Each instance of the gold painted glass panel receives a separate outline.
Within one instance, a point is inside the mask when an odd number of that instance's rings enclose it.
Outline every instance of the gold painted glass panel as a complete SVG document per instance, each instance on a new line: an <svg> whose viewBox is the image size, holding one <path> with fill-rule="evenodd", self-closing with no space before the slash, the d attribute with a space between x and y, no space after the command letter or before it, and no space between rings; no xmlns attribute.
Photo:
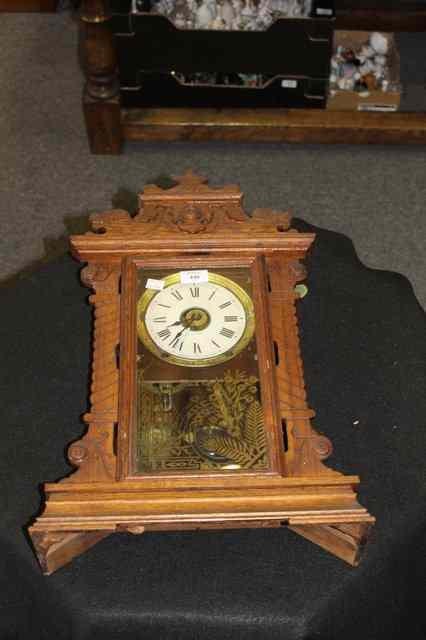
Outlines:
<svg viewBox="0 0 426 640"><path fill-rule="evenodd" d="M268 470L270 466L264 423L259 377L255 331L255 317L250 268L228 267L202 271L141 268L137 269L137 410L134 465L136 474L175 472L228 472Z"/></svg>

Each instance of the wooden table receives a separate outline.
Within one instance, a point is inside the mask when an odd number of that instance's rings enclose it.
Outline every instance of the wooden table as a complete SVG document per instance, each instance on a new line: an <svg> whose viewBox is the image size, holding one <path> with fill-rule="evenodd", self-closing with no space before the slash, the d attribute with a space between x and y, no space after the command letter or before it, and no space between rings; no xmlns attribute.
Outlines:
<svg viewBox="0 0 426 640"><path fill-rule="evenodd" d="M0 12L53 12L57 10L58 0L0 0Z"/></svg>
<svg viewBox="0 0 426 640"><path fill-rule="evenodd" d="M120 105L118 74L112 34L109 27L110 18L106 0L83 0L81 18L87 77L83 100L86 124L91 151L97 154L119 154L125 140L206 140L215 139L317 143L355 143L426 144L426 112L368 113L319 110L259 109L122 109ZM426 32L426 5L422 3L405 3L396 10L387 8L385 0L357 0L355 9L353 0L340 0L337 9L335 29Z"/></svg>

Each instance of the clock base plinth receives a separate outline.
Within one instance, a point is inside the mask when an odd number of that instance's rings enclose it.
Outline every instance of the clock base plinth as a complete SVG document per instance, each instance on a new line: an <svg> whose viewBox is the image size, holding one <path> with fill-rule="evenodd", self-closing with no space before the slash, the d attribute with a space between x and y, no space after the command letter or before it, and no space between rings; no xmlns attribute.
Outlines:
<svg viewBox="0 0 426 640"><path fill-rule="evenodd" d="M337 475L329 478L304 477L259 479L258 486L239 486L229 477L227 486L220 489L212 487L180 486L173 490L142 486L137 482L128 481L111 483L62 483L45 485L46 503L44 512L29 529L43 572L50 574L113 532L127 532L138 534L148 531L287 527L352 565L356 565L374 519L357 501L355 487L360 480L355 476L346 477Z"/></svg>

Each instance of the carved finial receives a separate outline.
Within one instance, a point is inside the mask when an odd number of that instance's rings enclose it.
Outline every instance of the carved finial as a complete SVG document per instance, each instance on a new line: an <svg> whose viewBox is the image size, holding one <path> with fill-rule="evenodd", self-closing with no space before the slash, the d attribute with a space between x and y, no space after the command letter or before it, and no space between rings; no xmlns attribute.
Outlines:
<svg viewBox="0 0 426 640"><path fill-rule="evenodd" d="M191 170L193 169L189 169L181 176L172 176L175 181L182 187L190 191L199 186L208 183L208 179L202 176L197 175Z"/></svg>
<svg viewBox="0 0 426 640"><path fill-rule="evenodd" d="M230 185L220 188L209 187L207 178L197 175L189 168L182 176L171 176L176 184L169 188L163 188L153 184L146 184L143 193L139 194L140 207L140 211L148 204L158 200L167 201L200 199L205 200L224 201L228 202L232 200L240 203L242 198L242 194L238 185Z"/></svg>

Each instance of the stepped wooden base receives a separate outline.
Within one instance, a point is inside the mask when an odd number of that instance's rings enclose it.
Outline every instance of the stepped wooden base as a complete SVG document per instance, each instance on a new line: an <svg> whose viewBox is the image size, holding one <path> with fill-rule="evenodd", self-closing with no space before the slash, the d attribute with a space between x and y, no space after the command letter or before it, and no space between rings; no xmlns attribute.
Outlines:
<svg viewBox="0 0 426 640"><path fill-rule="evenodd" d="M258 488L230 488L198 490L194 488L162 489L139 489L133 482L113 483L63 483L46 485L46 509L29 530L43 572L49 574L61 567L111 533L123 531L139 534L145 531L286 527L307 538L352 565L356 565L369 528L375 521L357 501L354 487L359 481L357 477L336 476L328 478L289 478L270 481L260 481Z"/></svg>

